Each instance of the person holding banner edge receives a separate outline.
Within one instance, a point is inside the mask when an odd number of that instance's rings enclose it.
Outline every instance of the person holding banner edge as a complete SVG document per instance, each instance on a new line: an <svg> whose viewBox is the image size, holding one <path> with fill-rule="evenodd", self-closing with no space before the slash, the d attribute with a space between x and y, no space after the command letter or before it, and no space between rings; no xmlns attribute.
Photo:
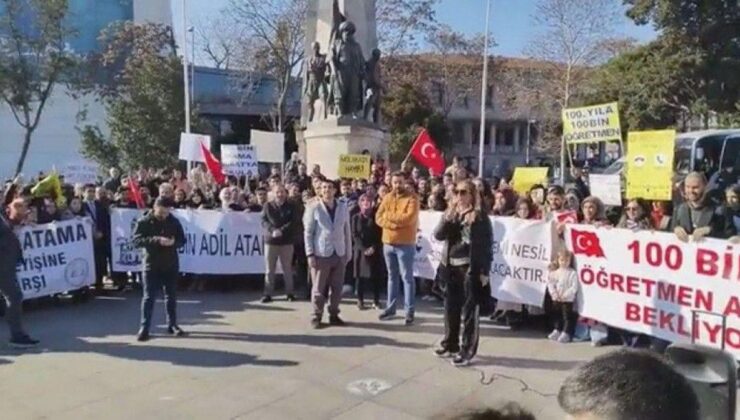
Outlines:
<svg viewBox="0 0 740 420"><path fill-rule="evenodd" d="M150 337L149 333L154 303L160 291L164 288L168 328L168 333L177 336L184 336L185 332L177 325L176 308L176 300L177 280L179 276L179 258L177 249L185 244L186 240L182 226L177 218L170 211L174 204L169 198L159 197L155 201L153 210L144 214L136 224L133 237L134 246L144 249L144 259L143 294L141 310L141 326L137 337L137 341L148 341Z"/></svg>
<svg viewBox="0 0 740 420"><path fill-rule="evenodd" d="M453 357L452 364L458 367L468 366L476 355L479 339L479 314L481 301L485 298L483 290L488 283L492 260L493 233L490 219L481 207L481 199L472 181L466 180L456 184L454 199L433 233L436 240L445 241L441 257L440 276L447 286L444 299L445 313L445 336L440 345L434 352L440 357ZM461 316L463 325L462 338L462 346L460 346L460 326Z"/></svg>
<svg viewBox="0 0 740 420"><path fill-rule="evenodd" d="M13 229L23 223L29 211L26 201L22 198L13 198L7 206L6 212L0 214L0 256L0 293L5 298L6 304L5 318L10 330L10 338L9 345L14 348L29 348L38 345L39 341L33 339L26 334L21 324L23 294L17 282L16 265L23 257L23 249L20 242ZM8 202L4 197L3 202Z"/></svg>

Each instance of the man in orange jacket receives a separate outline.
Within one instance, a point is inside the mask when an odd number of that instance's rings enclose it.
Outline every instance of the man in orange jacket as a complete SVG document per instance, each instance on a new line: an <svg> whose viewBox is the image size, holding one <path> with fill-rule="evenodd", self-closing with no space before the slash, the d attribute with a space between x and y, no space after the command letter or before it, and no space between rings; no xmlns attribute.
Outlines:
<svg viewBox="0 0 740 420"><path fill-rule="evenodd" d="M401 279L404 286L404 302L406 313L405 323L410 326L414 320L415 284L413 273L413 265L416 252L416 237L419 215L419 202L415 193L406 189L405 184L406 175L401 172L395 172L391 179L392 192L385 196L376 214L376 222L382 229L382 239L384 246L384 255L388 271L388 296L386 308L379 318L383 321L392 319L395 315Z"/></svg>

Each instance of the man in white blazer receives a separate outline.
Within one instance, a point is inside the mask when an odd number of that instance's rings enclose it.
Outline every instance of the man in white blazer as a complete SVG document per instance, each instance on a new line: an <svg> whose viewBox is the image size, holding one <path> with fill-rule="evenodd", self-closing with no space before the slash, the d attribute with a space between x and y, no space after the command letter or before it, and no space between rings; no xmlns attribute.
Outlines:
<svg viewBox="0 0 740 420"><path fill-rule="evenodd" d="M317 191L319 199L306 207L304 218L304 226L305 248L313 282L312 293L312 301L314 313L311 324L315 328L321 327L324 306L328 296L329 300L329 324L335 326L345 325L339 316L339 309L346 266L352 254L352 244L349 212L345 203L335 199L336 185L330 181L323 181Z"/></svg>

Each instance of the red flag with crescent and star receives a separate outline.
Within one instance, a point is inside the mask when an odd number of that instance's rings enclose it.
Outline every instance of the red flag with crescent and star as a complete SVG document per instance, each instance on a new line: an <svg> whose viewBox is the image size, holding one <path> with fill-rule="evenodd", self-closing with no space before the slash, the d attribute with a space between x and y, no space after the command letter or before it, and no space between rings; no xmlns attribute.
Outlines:
<svg viewBox="0 0 740 420"><path fill-rule="evenodd" d="M571 238L574 255L583 254L589 257L606 257L600 243L599 238L595 233L586 231L580 231L572 228L571 233Z"/></svg>
<svg viewBox="0 0 740 420"><path fill-rule="evenodd" d="M206 166L208 170L212 175L217 184L220 185L225 183L225 176L222 169L222 166L220 162L205 145L201 143L201 150Z"/></svg>
<svg viewBox="0 0 740 420"><path fill-rule="evenodd" d="M433 176L438 176L444 173L445 169L445 162L440 151L426 129L422 129L418 135L411 148L409 154L414 157L417 162L428 168Z"/></svg>

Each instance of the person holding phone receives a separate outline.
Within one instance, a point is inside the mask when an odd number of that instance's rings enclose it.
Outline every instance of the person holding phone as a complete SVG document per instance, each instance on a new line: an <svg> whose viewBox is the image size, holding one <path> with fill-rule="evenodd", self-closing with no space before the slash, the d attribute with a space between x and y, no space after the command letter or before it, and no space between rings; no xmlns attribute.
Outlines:
<svg viewBox="0 0 740 420"><path fill-rule="evenodd" d="M160 197L155 200L153 210L144 214L136 225L133 237L133 242L136 247L144 249L143 298L141 312L141 326L137 337L138 341L147 341L150 337L149 333L154 302L155 302L160 291L164 289L168 328L168 333L175 336L184 336L185 332L177 325L176 310L176 299L177 281L179 274L179 259L177 249L185 244L186 240L182 226L178 219L172 215L170 210L175 204L170 198Z"/></svg>

